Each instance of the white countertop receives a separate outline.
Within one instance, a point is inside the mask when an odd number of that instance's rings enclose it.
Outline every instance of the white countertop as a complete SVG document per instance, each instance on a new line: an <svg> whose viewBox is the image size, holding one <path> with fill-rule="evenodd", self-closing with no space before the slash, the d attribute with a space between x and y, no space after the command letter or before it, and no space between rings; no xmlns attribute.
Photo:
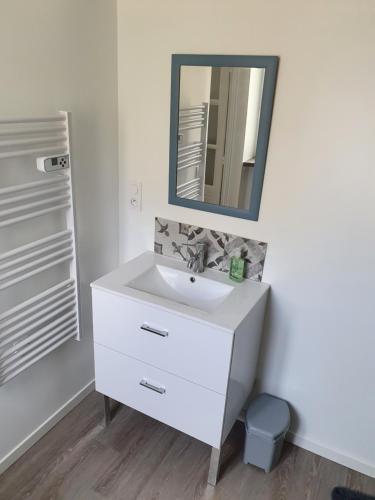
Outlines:
<svg viewBox="0 0 375 500"><path fill-rule="evenodd" d="M123 296L132 300L145 303L200 322L204 322L223 329L232 334L237 327L262 296L268 292L269 285L263 282L256 282L252 280L245 280L241 283L236 283L230 280L227 273L207 269L198 276L233 286L233 290L216 311L210 312L201 310L158 296L126 286L129 282L145 272L154 265L161 265L193 274L187 270L186 263L150 252L146 252L129 261L113 271L98 279L91 284L92 288Z"/></svg>

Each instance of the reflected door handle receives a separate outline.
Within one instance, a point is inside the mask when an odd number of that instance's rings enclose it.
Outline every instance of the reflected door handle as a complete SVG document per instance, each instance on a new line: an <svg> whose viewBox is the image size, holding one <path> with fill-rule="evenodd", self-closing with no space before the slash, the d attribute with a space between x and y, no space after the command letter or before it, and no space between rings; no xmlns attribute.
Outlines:
<svg viewBox="0 0 375 500"><path fill-rule="evenodd" d="M165 330L161 330L151 327L148 325L144 323L140 328L145 331L155 334L162 337L167 337L169 333Z"/></svg>
<svg viewBox="0 0 375 500"><path fill-rule="evenodd" d="M165 394L166 390L164 387L159 387L154 385L150 383L145 379L143 379L140 381L140 385L144 387L160 394Z"/></svg>

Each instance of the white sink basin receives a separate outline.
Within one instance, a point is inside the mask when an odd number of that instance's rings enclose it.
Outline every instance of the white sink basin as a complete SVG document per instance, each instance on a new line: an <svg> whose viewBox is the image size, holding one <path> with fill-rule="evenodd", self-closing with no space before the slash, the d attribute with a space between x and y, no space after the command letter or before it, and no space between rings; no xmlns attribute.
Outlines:
<svg viewBox="0 0 375 500"><path fill-rule="evenodd" d="M146 303L156 308L160 308L188 318L197 320L233 332L241 323L251 310L255 308L264 295L268 293L269 285L245 279L242 283L231 282L227 274L206 268L202 274L195 274L187 270L186 263L150 252L146 252L142 254L92 283L93 288L126 297L137 302Z"/></svg>
<svg viewBox="0 0 375 500"><path fill-rule="evenodd" d="M200 275L196 275L166 266L156 264L151 267L147 271L128 282L124 286L149 293L156 296L161 297L205 311L212 312L223 302L234 289L234 286L218 282Z"/></svg>

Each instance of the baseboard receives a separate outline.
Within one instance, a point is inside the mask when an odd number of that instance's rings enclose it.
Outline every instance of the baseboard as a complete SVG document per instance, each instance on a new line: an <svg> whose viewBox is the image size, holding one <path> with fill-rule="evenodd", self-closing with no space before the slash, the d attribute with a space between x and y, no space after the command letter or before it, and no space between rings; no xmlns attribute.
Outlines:
<svg viewBox="0 0 375 500"><path fill-rule="evenodd" d="M328 448L292 432L289 432L287 436L287 440L301 448L305 449L323 457L366 475L375 478L375 466L346 455L339 451L334 449Z"/></svg>
<svg viewBox="0 0 375 500"><path fill-rule="evenodd" d="M0 461L0 475L11 465L17 460L32 446L55 425L60 420L66 415L77 405L91 392L94 390L94 379L84 387L47 419L31 433L2 459Z"/></svg>

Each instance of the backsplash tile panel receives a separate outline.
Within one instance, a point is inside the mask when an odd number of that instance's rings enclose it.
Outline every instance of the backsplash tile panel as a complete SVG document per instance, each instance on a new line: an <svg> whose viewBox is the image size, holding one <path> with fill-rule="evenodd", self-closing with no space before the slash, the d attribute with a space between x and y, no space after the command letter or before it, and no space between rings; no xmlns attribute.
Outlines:
<svg viewBox="0 0 375 500"><path fill-rule="evenodd" d="M155 228L154 249L155 253L175 258L179 260L186 261L187 259L187 244L189 225L184 224L156 217L155 220Z"/></svg>
<svg viewBox="0 0 375 500"><path fill-rule="evenodd" d="M212 269L227 273L229 272L230 262L231 257L240 253L245 260L245 278L261 282L267 249L267 243L249 239L234 235L168 220L157 217L155 220L155 232L154 251L159 254L185 261L195 255L195 245L199 242L205 242L207 245L207 252L205 266Z"/></svg>

